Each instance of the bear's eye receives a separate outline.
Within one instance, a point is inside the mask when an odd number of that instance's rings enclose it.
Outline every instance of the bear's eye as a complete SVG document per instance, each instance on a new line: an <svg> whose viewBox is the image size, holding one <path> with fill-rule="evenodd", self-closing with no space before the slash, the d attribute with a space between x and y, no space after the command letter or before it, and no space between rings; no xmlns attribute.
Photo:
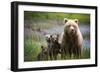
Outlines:
<svg viewBox="0 0 100 73"><path fill-rule="evenodd" d="M71 25L68 25L69 28Z"/></svg>
<svg viewBox="0 0 100 73"><path fill-rule="evenodd" d="M76 28L78 27L74 25L73 27Z"/></svg>

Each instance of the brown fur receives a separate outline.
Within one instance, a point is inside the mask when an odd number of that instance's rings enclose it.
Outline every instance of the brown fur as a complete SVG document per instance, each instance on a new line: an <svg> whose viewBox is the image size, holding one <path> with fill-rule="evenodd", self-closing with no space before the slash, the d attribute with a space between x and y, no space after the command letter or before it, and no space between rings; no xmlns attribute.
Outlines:
<svg viewBox="0 0 100 73"><path fill-rule="evenodd" d="M57 60L57 56L59 52L60 54L60 44L58 42L59 35L57 34L54 34L50 35L50 36L47 40L49 51L49 55L51 60L55 59L56 60Z"/></svg>
<svg viewBox="0 0 100 73"><path fill-rule="evenodd" d="M48 48L44 46L41 46L41 50L42 49L40 53L38 54L37 59L37 60L41 61L42 60L48 60Z"/></svg>
<svg viewBox="0 0 100 73"><path fill-rule="evenodd" d="M70 59L72 57L72 53L75 57L78 57L78 59L81 55L81 50L82 46L83 38L78 26L78 20L72 20L64 19L64 31L61 35L61 41L60 39L61 43L60 41L61 45L61 55L62 59L65 59L67 55L70 55Z"/></svg>

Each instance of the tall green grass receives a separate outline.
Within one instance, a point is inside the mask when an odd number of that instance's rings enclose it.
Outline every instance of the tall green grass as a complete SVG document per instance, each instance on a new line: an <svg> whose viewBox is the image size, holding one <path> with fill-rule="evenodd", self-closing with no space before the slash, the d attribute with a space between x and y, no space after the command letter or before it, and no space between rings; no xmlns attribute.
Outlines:
<svg viewBox="0 0 100 73"><path fill-rule="evenodd" d="M38 54L41 52L41 46L42 44L40 43L46 43L44 42L39 42L30 40L26 40L24 44L24 60L25 62L32 61L36 61L37 59ZM72 60L77 59L86 59L90 58L90 49L88 48L84 48L82 51L82 56L79 58L73 58L75 57L70 58L69 56L66 56L66 60L74 59ZM61 60L61 54L58 54L57 59L57 60ZM49 59L49 56L48 57Z"/></svg>
<svg viewBox="0 0 100 73"><path fill-rule="evenodd" d="M30 40L26 40L24 44L24 61L34 61L36 56L37 56L37 54L41 51L40 47L40 43L38 42L37 42Z"/></svg>
<svg viewBox="0 0 100 73"><path fill-rule="evenodd" d="M84 47L82 51L82 55L81 58L84 59L90 58L90 48L86 48Z"/></svg>

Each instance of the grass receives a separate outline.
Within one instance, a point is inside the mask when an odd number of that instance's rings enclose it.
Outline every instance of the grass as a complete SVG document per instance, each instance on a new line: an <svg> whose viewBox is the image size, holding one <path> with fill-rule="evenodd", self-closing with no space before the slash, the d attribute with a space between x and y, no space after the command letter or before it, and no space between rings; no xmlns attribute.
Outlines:
<svg viewBox="0 0 100 73"><path fill-rule="evenodd" d="M31 19L38 22L39 20L43 21L44 20L61 20L61 22L64 18L75 19L80 19L78 20L82 23L90 23L90 14L76 13L71 13L57 12L35 12L29 11L25 11L24 14L24 19L27 20L31 20ZM37 19L38 19L38 20L37 21Z"/></svg>
<svg viewBox="0 0 100 73"><path fill-rule="evenodd" d="M28 41L25 41L24 46L24 61L34 61L34 60L36 56L39 52L40 50L41 52L40 48L39 44L40 46L39 42L34 42L30 40L26 40Z"/></svg>
<svg viewBox="0 0 100 73"><path fill-rule="evenodd" d="M36 61L37 57L37 56L41 51L41 45L43 45L43 43L45 44L47 42L43 41L39 42L30 40L25 40L24 47L24 61L27 62L32 61ZM86 59L90 58L90 49L88 48L84 48L82 52L82 55L80 59ZM61 54L59 54L58 53L57 60L61 60ZM66 56L68 57L66 58L70 60L69 56ZM73 57L73 58L70 59L77 59ZM42 44L41 44L41 43L42 43Z"/></svg>
<svg viewBox="0 0 100 73"><path fill-rule="evenodd" d="M45 42L41 42L33 41L29 39L30 40L25 40L24 43L24 61L35 61L37 56L41 51L41 46L43 43ZM42 43L42 44L41 44L41 43Z"/></svg>
<svg viewBox="0 0 100 73"><path fill-rule="evenodd" d="M37 56L41 51L41 45L46 45L47 44L45 38L44 39L43 35L40 35L42 34L35 32L37 31L31 31L33 32L29 34L24 37L24 61L27 62L32 61L36 61L37 57ZM85 45L82 51L82 55L80 59L86 59L90 58L90 48L85 48ZM61 60L61 55L60 53L57 57L57 60ZM70 60L69 56L67 56L67 60L68 58ZM70 59L77 59L73 57L73 58Z"/></svg>
<svg viewBox="0 0 100 73"><path fill-rule="evenodd" d="M84 48L82 53L82 57L80 58L85 59L90 58L90 48Z"/></svg>

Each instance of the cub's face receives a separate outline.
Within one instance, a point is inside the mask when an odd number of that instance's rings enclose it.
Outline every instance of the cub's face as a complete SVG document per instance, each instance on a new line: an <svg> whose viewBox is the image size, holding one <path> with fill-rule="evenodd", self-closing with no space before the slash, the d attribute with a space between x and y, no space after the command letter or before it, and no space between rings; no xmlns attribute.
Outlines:
<svg viewBox="0 0 100 73"><path fill-rule="evenodd" d="M48 36L46 36L46 41L49 43L53 43L58 42L59 36L59 34L52 34Z"/></svg>
<svg viewBox="0 0 100 73"><path fill-rule="evenodd" d="M58 42L59 36L59 34L54 34L50 36L51 42L55 43Z"/></svg>
<svg viewBox="0 0 100 73"><path fill-rule="evenodd" d="M77 19L71 20L70 20L66 18L64 18L64 33L69 35L72 36L76 34L78 29L79 29L78 24L78 20Z"/></svg>

